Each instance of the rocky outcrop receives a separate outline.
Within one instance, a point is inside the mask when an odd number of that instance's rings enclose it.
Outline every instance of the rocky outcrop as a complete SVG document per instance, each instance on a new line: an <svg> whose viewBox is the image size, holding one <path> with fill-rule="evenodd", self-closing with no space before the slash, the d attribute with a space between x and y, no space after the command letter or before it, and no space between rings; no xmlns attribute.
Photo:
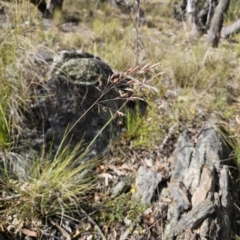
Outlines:
<svg viewBox="0 0 240 240"><path fill-rule="evenodd" d="M232 201L232 193L230 189L230 172L226 160L230 157L231 150L227 144L221 136L216 130L212 124L209 123L204 126L195 143L190 137L189 132L185 132L179 141L174 156L172 176L168 185L170 189L170 195L174 202L169 207L166 227L164 233L164 239L186 239L199 237L209 239L231 239L231 233L234 216ZM178 191L171 191L174 187Z"/></svg>
<svg viewBox="0 0 240 240"><path fill-rule="evenodd" d="M189 239L219 239L230 240L233 231L236 218L233 208L233 202L237 200L236 195L231 190L234 183L230 170L230 166L231 162L228 160L232 150L216 129L218 128L218 124L211 122L207 122L197 136L193 138L188 130L185 130L179 139L171 161L170 179L156 178L157 175L161 175L161 172L146 170L144 175L139 170L136 182L137 191L140 196L143 203L149 203L149 197L151 198L158 192L157 197L159 206L157 212L162 217L161 230L156 233L160 238L165 240L172 239L184 240ZM147 172L154 172L154 174L147 174Z"/></svg>

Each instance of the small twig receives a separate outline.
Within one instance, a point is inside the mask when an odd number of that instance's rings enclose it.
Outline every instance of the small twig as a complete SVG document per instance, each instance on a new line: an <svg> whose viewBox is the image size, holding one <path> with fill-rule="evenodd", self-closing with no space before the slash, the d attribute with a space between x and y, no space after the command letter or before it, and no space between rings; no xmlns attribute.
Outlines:
<svg viewBox="0 0 240 240"><path fill-rule="evenodd" d="M146 88L147 89L151 90L156 93L160 92L159 91L158 89L154 87L139 81L139 80L130 76L127 77L131 80L128 82L128 83L132 85L134 85Z"/></svg>
<svg viewBox="0 0 240 240"><path fill-rule="evenodd" d="M64 213L64 211L65 213L64 208L62 204L62 201L60 197L60 193L58 192L56 192L56 195L59 203L61 207L61 214L62 212L61 217L60 226L62 226L62 222Z"/></svg>
<svg viewBox="0 0 240 240"><path fill-rule="evenodd" d="M64 237L66 237L66 240L71 240L71 236L70 235L66 230L61 227L60 226L57 222L55 222L52 220L50 220L51 224L57 227L59 231L63 234Z"/></svg>
<svg viewBox="0 0 240 240"><path fill-rule="evenodd" d="M80 207L81 212L85 215L86 218L87 216L88 221L93 224L101 236L103 240L106 240L106 238L100 228L94 220Z"/></svg>

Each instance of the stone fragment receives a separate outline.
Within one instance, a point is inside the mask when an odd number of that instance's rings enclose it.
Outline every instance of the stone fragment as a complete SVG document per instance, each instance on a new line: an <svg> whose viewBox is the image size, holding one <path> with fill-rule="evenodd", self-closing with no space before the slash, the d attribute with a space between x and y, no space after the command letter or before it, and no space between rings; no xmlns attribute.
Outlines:
<svg viewBox="0 0 240 240"><path fill-rule="evenodd" d="M138 169L138 171L136 179L136 190L135 197L140 197L142 203L145 204L149 204L151 201L152 197L153 197L158 185L162 180L162 176L161 173L159 173L153 170L148 169L142 166Z"/></svg>

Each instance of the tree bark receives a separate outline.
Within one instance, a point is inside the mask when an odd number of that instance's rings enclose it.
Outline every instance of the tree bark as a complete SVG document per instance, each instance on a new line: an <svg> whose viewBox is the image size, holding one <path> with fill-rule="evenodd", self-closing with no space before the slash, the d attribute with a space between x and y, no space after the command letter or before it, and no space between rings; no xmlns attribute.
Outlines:
<svg viewBox="0 0 240 240"><path fill-rule="evenodd" d="M209 28L210 22L211 19L214 12L214 8L215 8L217 4L217 0L206 0L204 4L202 9L201 10L198 15L199 23L207 29Z"/></svg>
<svg viewBox="0 0 240 240"><path fill-rule="evenodd" d="M215 12L213 16L212 22L209 30L208 33L207 39L209 46L214 47L218 47L219 39L220 39L220 35L224 19L224 15L225 15L227 11L229 6L230 0L220 0L218 4Z"/></svg>
<svg viewBox="0 0 240 240"><path fill-rule="evenodd" d="M4 8L1 4L0 2L0 14L4 14Z"/></svg>
<svg viewBox="0 0 240 240"><path fill-rule="evenodd" d="M50 12L51 16L53 16L55 11L61 11L62 9L63 1L65 0L48 0L47 7L47 11Z"/></svg>
<svg viewBox="0 0 240 240"><path fill-rule="evenodd" d="M186 11L187 23L189 29L192 33L197 34L198 32L198 16L197 18L198 12L198 0L188 0L187 3Z"/></svg>

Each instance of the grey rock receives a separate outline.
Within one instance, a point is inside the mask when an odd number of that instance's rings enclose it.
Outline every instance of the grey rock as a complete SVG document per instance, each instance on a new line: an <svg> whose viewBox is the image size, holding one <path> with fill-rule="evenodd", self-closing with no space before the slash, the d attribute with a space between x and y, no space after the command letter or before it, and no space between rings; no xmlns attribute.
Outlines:
<svg viewBox="0 0 240 240"><path fill-rule="evenodd" d="M131 178L127 177L125 177L125 178L117 183L112 189L111 199L112 198L114 198L120 194L130 189L132 184L132 182Z"/></svg>
<svg viewBox="0 0 240 240"><path fill-rule="evenodd" d="M136 179L136 192L134 197L138 198L140 197L142 203L144 204L148 204L150 203L155 191L156 191L158 184L162 181L162 177L161 173L159 173L153 170L147 169L145 167L141 166L138 170L138 173Z"/></svg>
<svg viewBox="0 0 240 240"><path fill-rule="evenodd" d="M52 53L48 51L41 49L39 49L37 53L37 55L40 59L40 61L44 61L43 60L50 63L54 61L53 60L54 58Z"/></svg>
<svg viewBox="0 0 240 240"><path fill-rule="evenodd" d="M232 221L234 217L235 216L233 212L232 199L229 184L230 186L229 177L229 171L228 166L223 166L223 167L220 171L220 177L219 182L221 194L221 204L219 204L219 214L218 212L219 218L219 222L220 228L221 230L219 234L222 240L223 239L228 239L231 235L231 226L233 222Z"/></svg>
<svg viewBox="0 0 240 240"><path fill-rule="evenodd" d="M1 172L1 176L4 176L6 172L7 173L9 178L9 176L16 177L23 180L28 180L28 171L30 170L32 158L31 158L30 154L21 155L13 152L0 152L0 160ZM9 170L5 172L6 169Z"/></svg>
<svg viewBox="0 0 240 240"><path fill-rule="evenodd" d="M214 204L210 201L209 200L205 200L199 204L189 212L181 218L177 224L172 230L173 233L175 234L180 232L185 229L193 229L204 219L215 212L215 208Z"/></svg>
<svg viewBox="0 0 240 240"><path fill-rule="evenodd" d="M168 184L170 191L175 201L179 202L178 203L179 208L186 210L189 210L191 206L191 204L188 198L187 191L186 187L184 186L182 182L172 182Z"/></svg>
<svg viewBox="0 0 240 240"><path fill-rule="evenodd" d="M168 185L171 194L174 200L168 209L167 220L163 235L163 239L193 239L196 237L195 233L198 232L198 237L209 239L223 239L230 240L233 228L234 218L232 200L232 193L229 184L229 171L223 160L228 159L231 153L231 149L224 140L216 129L219 127L216 121L208 121L199 133L195 146L189 134L186 130L178 141L174 154L172 176Z"/></svg>
<svg viewBox="0 0 240 240"><path fill-rule="evenodd" d="M174 181L175 180L180 180L185 176L185 172L187 172L191 161L191 157L194 149L188 132L184 130L183 135L179 140L177 148L175 151L175 155L176 157L174 158L175 162L173 164L173 171L171 179Z"/></svg>
<svg viewBox="0 0 240 240"><path fill-rule="evenodd" d="M214 166L212 166L206 165L202 167L202 170L200 180L198 187L196 187L196 189L192 191L192 198L191 200L193 207L200 203L201 202L207 197L209 193L213 193L215 191L216 181L216 170Z"/></svg>

